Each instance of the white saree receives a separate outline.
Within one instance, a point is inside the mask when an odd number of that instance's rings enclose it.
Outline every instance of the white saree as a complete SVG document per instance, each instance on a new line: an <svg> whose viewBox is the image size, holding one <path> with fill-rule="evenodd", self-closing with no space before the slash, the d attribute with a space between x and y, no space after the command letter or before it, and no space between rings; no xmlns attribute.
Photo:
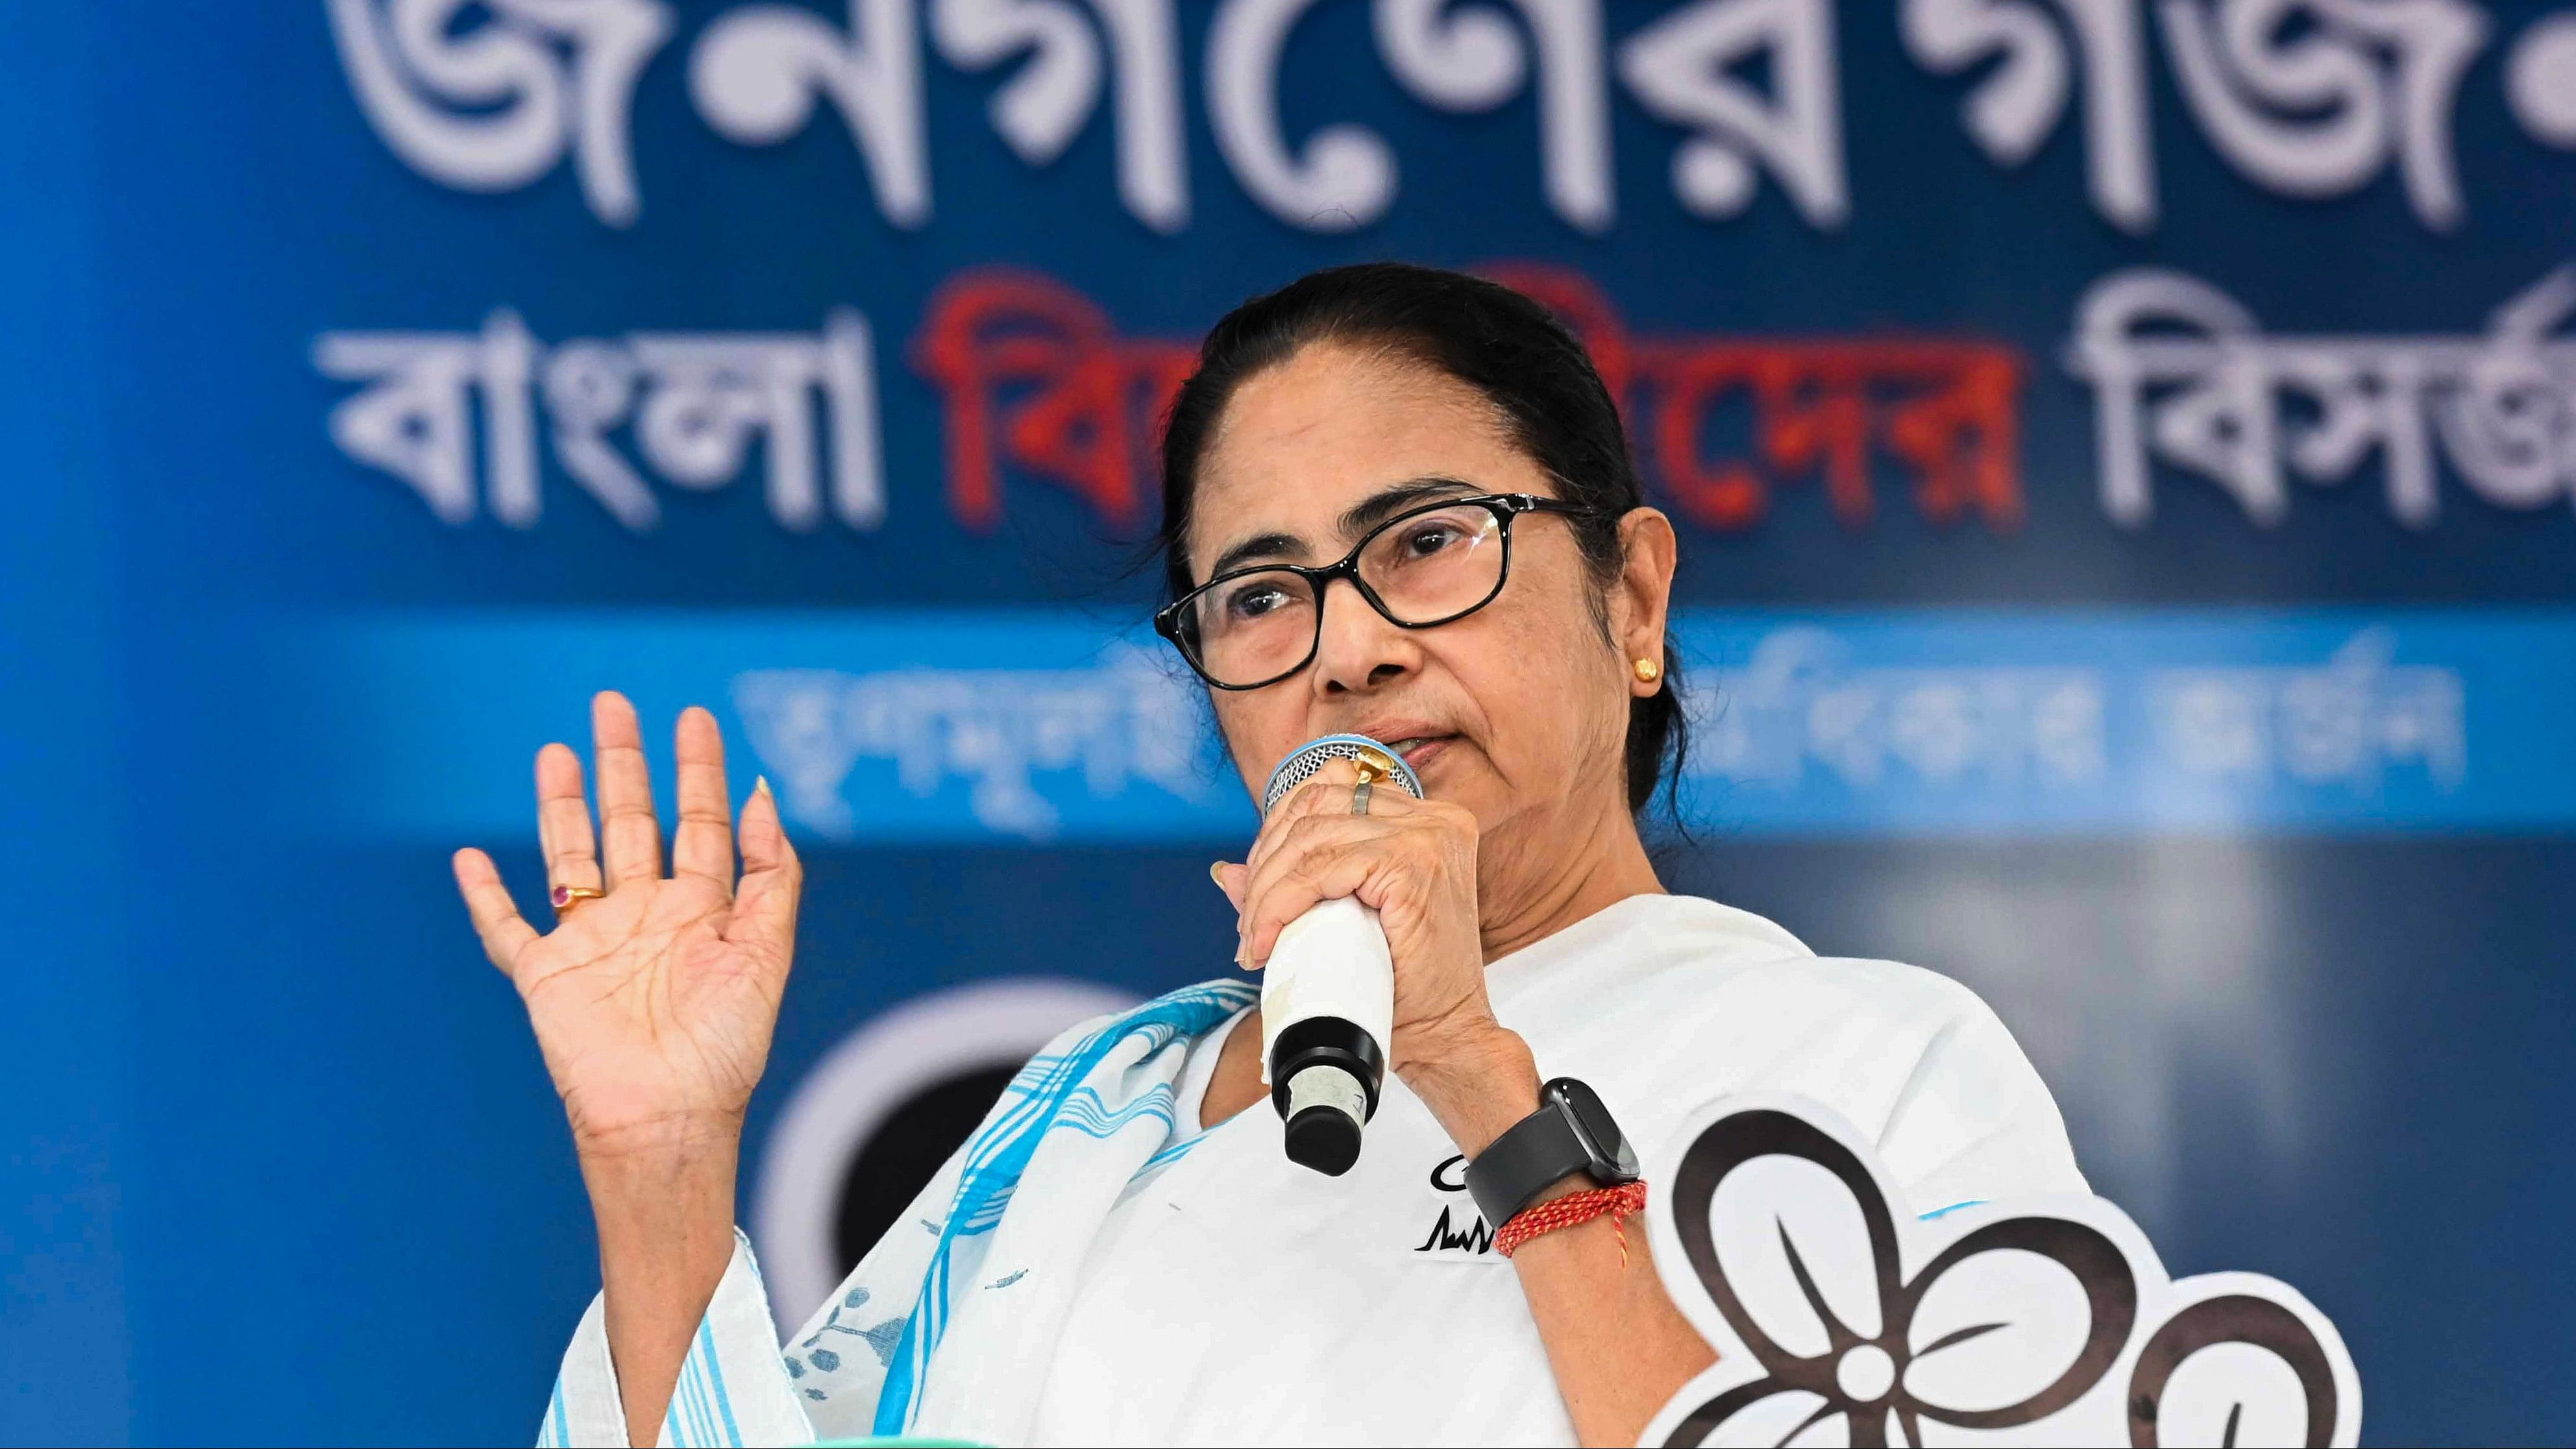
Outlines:
<svg viewBox="0 0 2576 1449"><path fill-rule="evenodd" d="M1390 1077L1358 1166L1330 1180L1286 1162L1274 1113L1256 1108L1201 1131L1198 1107L1219 1043L1257 993L1239 978L1196 986L1068 1032L1033 1059L904 1216L782 1351L751 1252L740 1242L689 1355L659 1438L663 1445L792 1444L872 1434L929 1434L992 1443L1574 1442L1516 1279L1464 1191L1458 1154L1421 1102ZM1771 922L1695 897L1642 896L1623 901L1488 967L1497 1018L1529 1040L1543 1075L1577 1075L1593 1085L1640 1144L1654 1146L1698 1106L1728 1091L1791 1091L1821 1101L1870 1134L1916 1213L2007 1194L2085 1190L2049 1094L1991 1011L1955 982L1896 963L1819 958ZM596 1301L565 1357L540 1444L624 1444L626 1432Z"/></svg>

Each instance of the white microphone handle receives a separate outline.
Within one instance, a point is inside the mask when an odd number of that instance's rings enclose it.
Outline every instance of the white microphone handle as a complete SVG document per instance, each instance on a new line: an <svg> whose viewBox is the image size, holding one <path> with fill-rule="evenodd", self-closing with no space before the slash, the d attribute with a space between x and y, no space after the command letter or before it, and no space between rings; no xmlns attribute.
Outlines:
<svg viewBox="0 0 2576 1449"><path fill-rule="evenodd" d="M1318 903L1281 930L1263 974L1261 1005L1263 1025L1262 1080L1269 1083L1271 1052L1281 1031L1296 1022L1318 1017L1336 1017L1352 1022L1370 1034L1384 1060L1391 1038L1393 973L1391 955L1376 910L1349 896Z"/></svg>

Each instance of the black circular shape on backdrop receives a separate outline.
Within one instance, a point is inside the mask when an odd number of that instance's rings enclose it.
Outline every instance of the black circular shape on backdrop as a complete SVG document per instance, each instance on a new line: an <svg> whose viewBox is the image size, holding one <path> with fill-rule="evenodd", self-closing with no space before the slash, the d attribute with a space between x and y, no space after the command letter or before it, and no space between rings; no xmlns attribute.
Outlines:
<svg viewBox="0 0 2576 1449"><path fill-rule="evenodd" d="M1015 1060L972 1068L943 1078L911 1094L890 1110L845 1167L835 1215L834 1244L838 1273L845 1276L897 1220L910 1203L992 1107L1022 1064Z"/></svg>

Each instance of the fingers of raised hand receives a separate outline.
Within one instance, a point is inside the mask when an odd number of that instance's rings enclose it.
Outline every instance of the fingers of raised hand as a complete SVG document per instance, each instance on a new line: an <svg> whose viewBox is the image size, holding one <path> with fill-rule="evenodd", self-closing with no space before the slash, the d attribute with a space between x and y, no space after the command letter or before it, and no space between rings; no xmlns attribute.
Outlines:
<svg viewBox="0 0 2576 1449"><path fill-rule="evenodd" d="M659 832L636 711L621 693L604 690L593 698L594 755L605 871L611 882L658 879L661 873Z"/></svg>
<svg viewBox="0 0 2576 1449"><path fill-rule="evenodd" d="M539 835L550 885L595 890L602 888L589 806L584 789L583 769L577 755L568 746L551 742L538 752L535 769Z"/></svg>
<svg viewBox="0 0 2576 1449"><path fill-rule="evenodd" d="M522 917L489 856L479 849L459 850L451 861L457 882L473 924L492 963L506 973L512 973L519 952L539 933Z"/></svg>
<svg viewBox="0 0 2576 1449"><path fill-rule="evenodd" d="M704 876L729 893L733 886L733 825L726 784L723 739L713 715L702 707L692 706L682 712L675 727L676 788L678 819L672 839L672 863L675 874Z"/></svg>
<svg viewBox="0 0 2576 1449"><path fill-rule="evenodd" d="M803 874L801 861L783 830L775 799L764 779L757 784L740 815L740 847L744 870L736 896L736 903L725 932L727 939L764 946L785 959L792 946Z"/></svg>

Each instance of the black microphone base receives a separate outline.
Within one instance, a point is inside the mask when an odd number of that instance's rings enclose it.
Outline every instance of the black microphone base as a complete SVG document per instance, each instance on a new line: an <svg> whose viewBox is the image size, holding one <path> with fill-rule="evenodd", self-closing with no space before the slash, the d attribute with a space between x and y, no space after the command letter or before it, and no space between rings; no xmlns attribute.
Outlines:
<svg viewBox="0 0 2576 1449"><path fill-rule="evenodd" d="M1314 1017L1290 1024L1274 1041L1269 1065L1274 1105L1286 1123L1285 1152L1292 1161L1327 1175L1340 1176L1358 1161L1364 1124L1374 1113L1383 1076L1383 1057L1373 1037L1354 1023L1338 1017Z"/></svg>
<svg viewBox="0 0 2576 1449"><path fill-rule="evenodd" d="M1291 1161L1329 1176L1343 1175L1357 1162L1362 1143L1362 1127L1342 1109L1327 1105L1308 1106L1288 1119L1285 1128L1285 1152Z"/></svg>

